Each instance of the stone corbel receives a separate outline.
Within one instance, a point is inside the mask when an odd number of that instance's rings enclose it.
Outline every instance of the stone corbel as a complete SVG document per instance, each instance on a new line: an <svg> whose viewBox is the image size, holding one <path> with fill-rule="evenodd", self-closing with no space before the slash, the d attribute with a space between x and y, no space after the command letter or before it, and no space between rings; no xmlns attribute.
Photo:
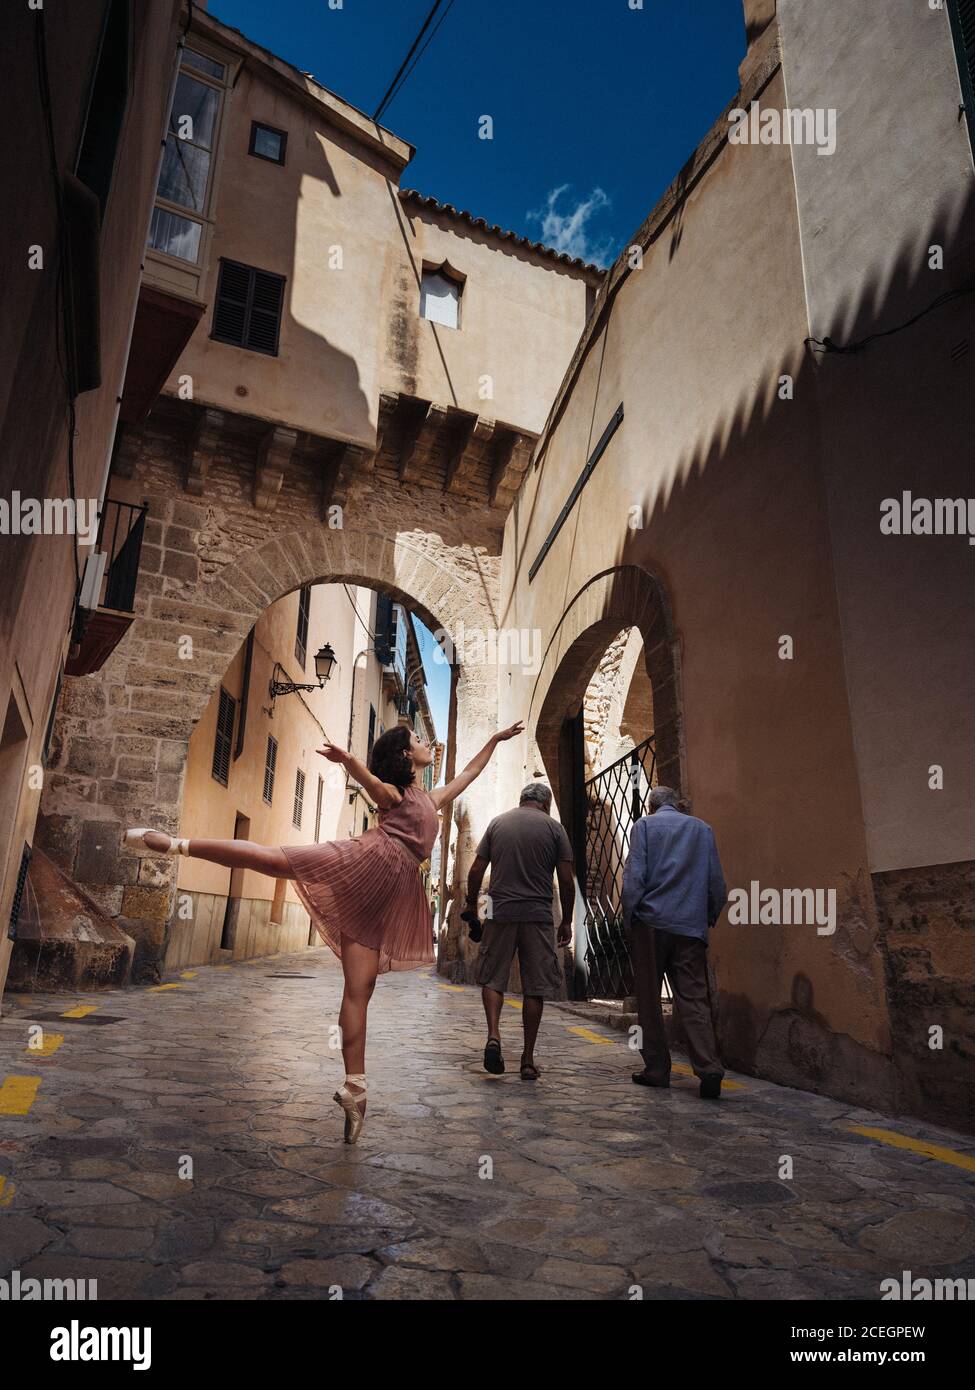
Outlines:
<svg viewBox="0 0 975 1390"><path fill-rule="evenodd" d="M532 436L511 432L500 442L491 476L489 495L491 505L506 507L512 505L529 465L535 441Z"/></svg>
<svg viewBox="0 0 975 1390"><path fill-rule="evenodd" d="M201 496L205 493L207 478L214 454L218 448L225 421L224 412L211 408L205 408L201 415L191 440L186 482L186 490L193 495Z"/></svg>
<svg viewBox="0 0 975 1390"><path fill-rule="evenodd" d="M475 490L473 483L495 431L495 420L480 416L469 416L464 423L448 461L445 484L445 491L449 493L472 494Z"/></svg>
<svg viewBox="0 0 975 1390"><path fill-rule="evenodd" d="M297 431L281 426L275 426L266 433L260 443L257 460L254 493L254 506L258 511L275 511L286 468L297 442Z"/></svg>
<svg viewBox="0 0 975 1390"><path fill-rule="evenodd" d="M347 504L354 480L359 475L371 472L374 468L375 454L370 448L350 444L339 444L325 464L323 487L322 520L327 520L330 506L343 507Z"/></svg>
<svg viewBox="0 0 975 1390"><path fill-rule="evenodd" d="M429 457L433 445L447 418L447 407L432 403L427 406L405 435L399 461L399 477L402 482L419 481L425 463Z"/></svg>

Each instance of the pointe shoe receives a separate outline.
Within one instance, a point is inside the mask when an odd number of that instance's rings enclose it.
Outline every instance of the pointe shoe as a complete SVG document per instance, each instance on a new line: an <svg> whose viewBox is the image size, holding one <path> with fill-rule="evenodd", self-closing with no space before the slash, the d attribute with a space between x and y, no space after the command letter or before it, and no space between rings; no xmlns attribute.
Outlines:
<svg viewBox="0 0 975 1390"><path fill-rule="evenodd" d="M152 848L145 843L145 834L150 833L167 835L170 840L169 848L162 850L152 850L153 853L165 855L188 855L188 839L178 839L168 835L168 832L155 831L151 827L129 829L125 831L123 842L126 848L139 850Z"/></svg>
<svg viewBox="0 0 975 1390"><path fill-rule="evenodd" d="M367 1084L365 1075L347 1075L346 1080L335 1093L333 1098L341 1107L345 1114L344 1140L348 1145L356 1143L363 1127ZM351 1082L362 1089L357 1092L350 1091L347 1082ZM358 1109L361 1101L363 1109Z"/></svg>

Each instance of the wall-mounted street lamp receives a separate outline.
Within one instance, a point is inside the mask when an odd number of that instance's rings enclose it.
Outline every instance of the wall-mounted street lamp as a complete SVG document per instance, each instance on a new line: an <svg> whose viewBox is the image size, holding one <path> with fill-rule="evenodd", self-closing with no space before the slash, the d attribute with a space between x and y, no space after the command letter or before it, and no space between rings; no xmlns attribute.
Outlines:
<svg viewBox="0 0 975 1390"><path fill-rule="evenodd" d="M272 679L269 684L269 691L272 701L279 696L295 693L301 691L311 691L323 688L329 678L336 663L336 656L330 644L326 643L315 655L314 660L317 683L300 684L289 681L277 681ZM276 663L275 670L279 669L280 664Z"/></svg>

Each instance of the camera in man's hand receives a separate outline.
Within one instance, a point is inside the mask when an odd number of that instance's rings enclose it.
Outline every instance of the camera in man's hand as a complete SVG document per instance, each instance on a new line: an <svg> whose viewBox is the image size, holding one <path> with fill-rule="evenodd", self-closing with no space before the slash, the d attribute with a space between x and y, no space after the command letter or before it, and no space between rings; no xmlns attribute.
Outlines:
<svg viewBox="0 0 975 1390"><path fill-rule="evenodd" d="M481 941L483 934L483 925L479 919L476 910L467 909L461 913L461 920L468 924L469 937L472 942L477 943Z"/></svg>

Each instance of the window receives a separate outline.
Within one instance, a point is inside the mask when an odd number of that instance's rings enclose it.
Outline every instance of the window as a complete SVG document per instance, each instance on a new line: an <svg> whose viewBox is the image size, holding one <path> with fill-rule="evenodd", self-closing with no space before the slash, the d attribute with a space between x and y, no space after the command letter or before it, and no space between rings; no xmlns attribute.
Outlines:
<svg viewBox="0 0 975 1390"><path fill-rule="evenodd" d="M268 736L265 767L264 774L263 799L268 805L272 804L274 787L277 752L277 742L273 736Z"/></svg>
<svg viewBox="0 0 975 1390"><path fill-rule="evenodd" d="M218 341L270 355L277 355L284 278L235 262L222 259L213 317L212 337Z"/></svg>
<svg viewBox="0 0 975 1390"><path fill-rule="evenodd" d="M970 0L948 0L950 24L958 63L961 89L971 143L975 151L975 4Z"/></svg>
<svg viewBox="0 0 975 1390"><path fill-rule="evenodd" d="M206 210L225 73L224 65L190 49L184 49L172 105L149 238L151 248L187 262L197 263L200 257Z"/></svg>
<svg viewBox="0 0 975 1390"><path fill-rule="evenodd" d="M152 214L149 244L152 248L183 260L194 262L198 260L203 227L200 223L156 207Z"/></svg>
<svg viewBox="0 0 975 1390"><path fill-rule="evenodd" d="M455 329L459 328L459 315L462 287L459 282L446 276L441 270L423 270L421 281L420 316L425 319Z"/></svg>
<svg viewBox="0 0 975 1390"><path fill-rule="evenodd" d="M301 828L305 787L305 773L299 768L296 773L293 814L293 823L296 828Z"/></svg>
<svg viewBox="0 0 975 1390"><path fill-rule="evenodd" d="M203 73L222 81L224 77L225 70L224 65L207 56L186 47L183 55L182 66L193 68Z"/></svg>
<svg viewBox="0 0 975 1390"><path fill-rule="evenodd" d="M319 774L318 779L315 822L315 832L314 839L317 844L320 839L324 784L323 778Z"/></svg>
<svg viewBox="0 0 975 1390"><path fill-rule="evenodd" d="M255 121L251 125L250 143L248 153L271 162L283 165L285 161L285 153L288 133Z"/></svg>
<svg viewBox="0 0 975 1390"><path fill-rule="evenodd" d="M130 31L130 0L111 0L107 10L96 69L76 171L77 177L97 195L104 215L112 180L129 91Z"/></svg>
<svg viewBox="0 0 975 1390"><path fill-rule="evenodd" d="M376 711L374 706L370 703L367 748L366 758L369 759L375 742L376 716Z"/></svg>
<svg viewBox="0 0 975 1390"><path fill-rule="evenodd" d="M237 702L222 686L219 693L219 702L215 741L212 764L212 776L226 787L228 784L236 709Z"/></svg>
<svg viewBox="0 0 975 1390"><path fill-rule="evenodd" d="M295 656L303 670L306 662L309 621L311 586L302 586L299 592L299 601L297 631L295 647Z"/></svg>

